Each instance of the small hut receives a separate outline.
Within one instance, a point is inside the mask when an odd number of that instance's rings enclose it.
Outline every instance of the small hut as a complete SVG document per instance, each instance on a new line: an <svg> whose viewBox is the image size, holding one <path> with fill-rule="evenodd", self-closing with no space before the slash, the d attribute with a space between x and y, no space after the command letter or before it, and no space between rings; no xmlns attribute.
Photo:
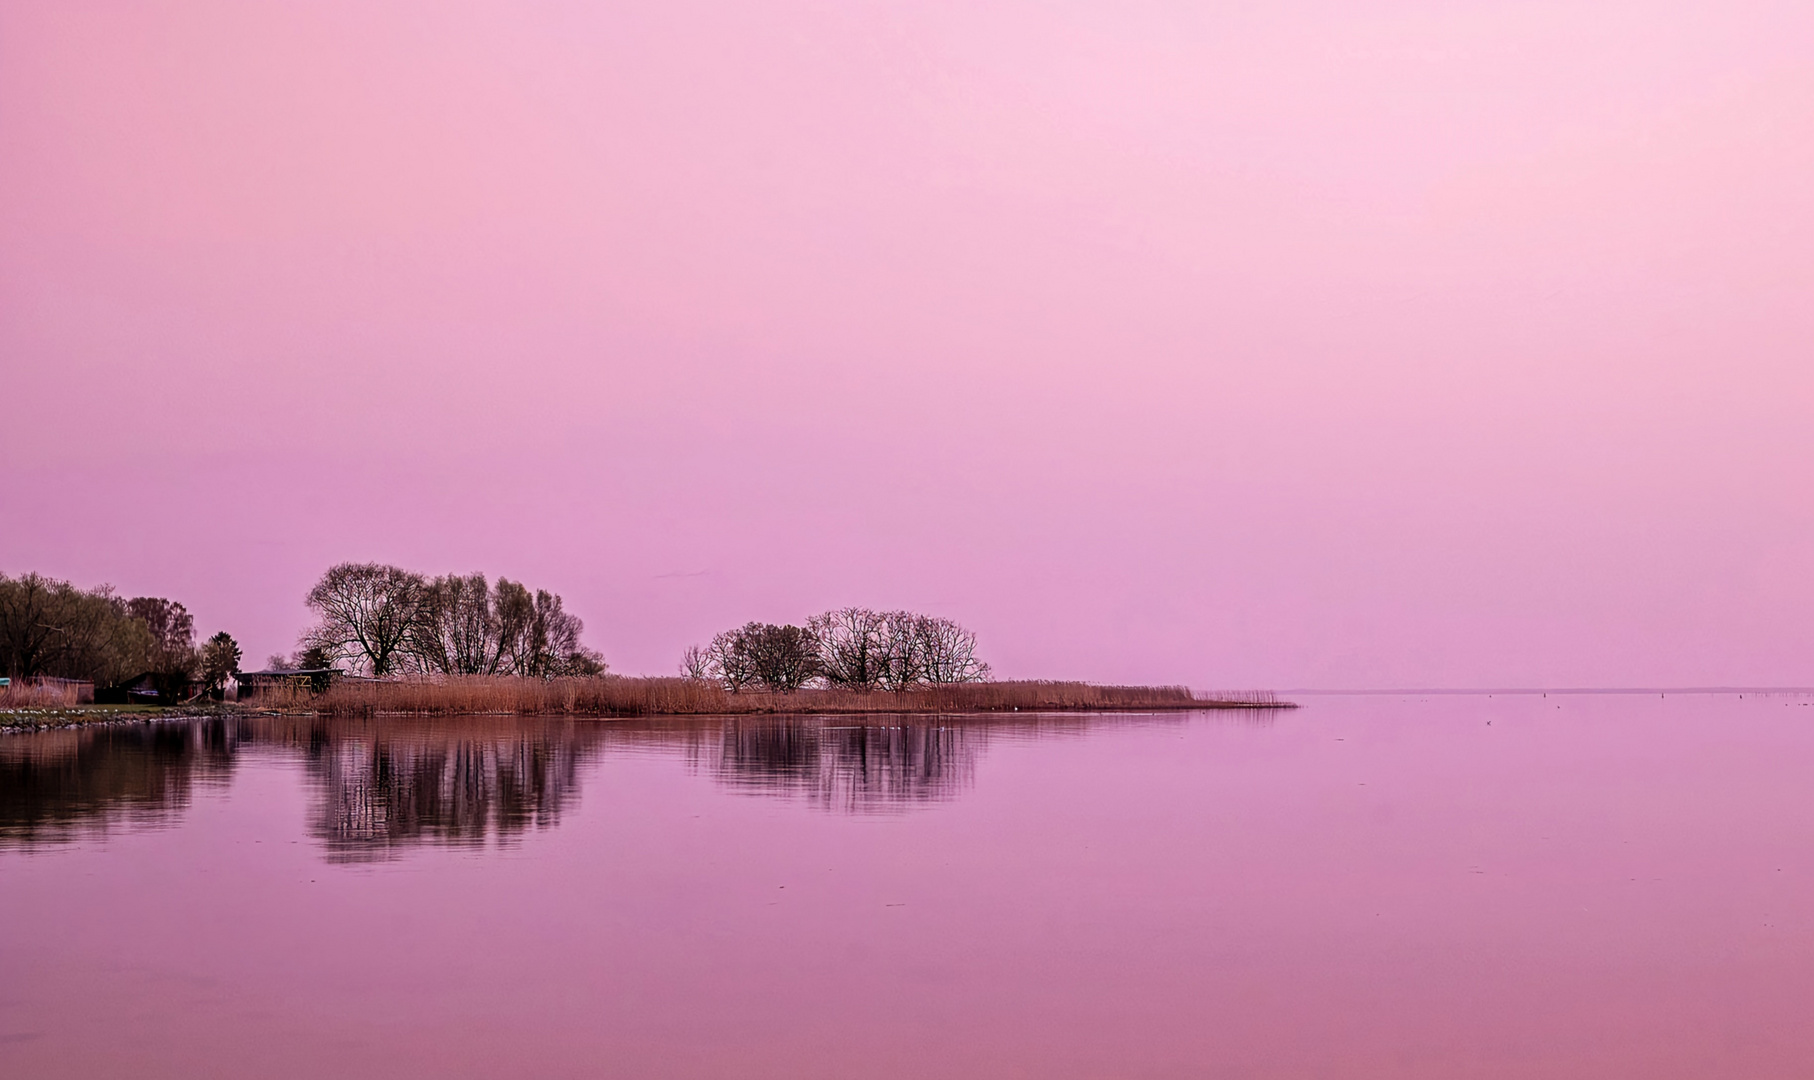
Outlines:
<svg viewBox="0 0 1814 1080"><path fill-rule="evenodd" d="M338 668L309 668L305 669L273 670L234 673L239 701L250 701L276 694L283 697L324 692L346 674Z"/></svg>
<svg viewBox="0 0 1814 1080"><path fill-rule="evenodd" d="M171 706L190 700L195 696L197 689L194 681L183 675L163 672L144 672L107 686L97 686L92 693L95 704Z"/></svg>

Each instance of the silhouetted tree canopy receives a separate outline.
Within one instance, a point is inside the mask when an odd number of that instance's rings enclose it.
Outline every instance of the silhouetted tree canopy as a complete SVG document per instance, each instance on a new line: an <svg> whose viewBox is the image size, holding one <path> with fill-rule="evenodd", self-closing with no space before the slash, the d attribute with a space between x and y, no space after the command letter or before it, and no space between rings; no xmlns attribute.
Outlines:
<svg viewBox="0 0 1814 1080"><path fill-rule="evenodd" d="M818 642L821 674L828 685L859 690L873 690L882 680L886 664L887 616L867 609L848 607L815 616L808 620L808 626Z"/></svg>
<svg viewBox="0 0 1814 1080"><path fill-rule="evenodd" d="M793 625L778 625L750 623L740 631L750 656L756 677L766 688L778 692L790 692L798 689L819 675L818 644L809 630Z"/></svg>
<svg viewBox="0 0 1814 1080"><path fill-rule="evenodd" d="M448 575L432 579L395 567L372 564L344 564L330 569L308 598L321 621L303 636L304 649L331 665L342 664L377 677L411 670L444 674L506 674L545 678L570 675L596 675L606 670L602 655L582 644L583 621L565 610L560 596L501 578L492 586L483 574ZM306 655L297 657L303 667L313 666Z"/></svg>
<svg viewBox="0 0 1814 1080"><path fill-rule="evenodd" d="M240 647L231 635L223 631L209 638L201 648L200 657L201 676L206 690L216 693L223 689L228 678L238 671L242 655Z"/></svg>
<svg viewBox="0 0 1814 1080"><path fill-rule="evenodd" d="M193 619L181 603L158 597L136 597L126 602L127 613L143 622L151 633L152 647L146 659L145 669L168 680L183 682L194 678L200 669L200 656L195 646Z"/></svg>
<svg viewBox="0 0 1814 1080"><path fill-rule="evenodd" d="M32 572L14 579L0 574L0 671L15 679L43 676L94 680L97 684L112 684L151 668L160 645L145 621L134 616L108 585L86 590Z"/></svg>
<svg viewBox="0 0 1814 1080"><path fill-rule="evenodd" d="M398 672L408 659L407 647L425 597L426 583L421 575L392 566L345 563L330 568L308 594L307 603L320 620L303 636L303 648L316 648L353 669L379 677Z"/></svg>
<svg viewBox="0 0 1814 1080"><path fill-rule="evenodd" d="M498 617L489 584L483 574L476 573L469 576L449 575L429 581L410 646L425 669L452 674L499 674L506 666Z"/></svg>
<svg viewBox="0 0 1814 1080"><path fill-rule="evenodd" d="M757 624L752 623L744 628L722 632L715 636L705 651L704 669L709 677L717 679L731 692L740 692L758 683L752 643L746 631Z"/></svg>
<svg viewBox="0 0 1814 1080"><path fill-rule="evenodd" d="M756 686L785 693L816 681L830 687L858 690L905 690L917 685L940 685L987 681L991 668L975 656L976 635L952 620L902 611L880 612L850 606L812 617L805 628L754 623L717 635L708 647L691 646L682 657L682 672L690 677L714 679L733 692Z"/></svg>

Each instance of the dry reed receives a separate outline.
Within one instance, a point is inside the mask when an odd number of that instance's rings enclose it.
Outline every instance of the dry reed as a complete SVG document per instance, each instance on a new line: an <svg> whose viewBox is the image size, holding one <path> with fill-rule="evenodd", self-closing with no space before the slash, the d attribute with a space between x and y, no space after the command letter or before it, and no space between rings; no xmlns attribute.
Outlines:
<svg viewBox="0 0 1814 1080"><path fill-rule="evenodd" d="M240 690L233 699L248 708L281 712L313 711L316 695L306 678L273 680L259 686L255 694Z"/></svg>
<svg viewBox="0 0 1814 1080"><path fill-rule="evenodd" d="M92 700L92 685L71 680L51 679L14 680L10 685L0 687L0 710L36 708L62 708L73 707L82 703L84 687L88 688L87 696Z"/></svg>
<svg viewBox="0 0 1814 1080"><path fill-rule="evenodd" d="M674 677L641 678L614 676L550 679L469 676L428 679L339 682L323 693L283 703L261 699L260 705L304 709L330 715L495 713L623 716L794 713L958 713L1028 711L1122 711L1290 707L1268 692L1197 696L1184 686L1103 686L1077 682L1037 681L994 682L924 687L899 693L809 689L787 694L752 692L730 693L714 682Z"/></svg>

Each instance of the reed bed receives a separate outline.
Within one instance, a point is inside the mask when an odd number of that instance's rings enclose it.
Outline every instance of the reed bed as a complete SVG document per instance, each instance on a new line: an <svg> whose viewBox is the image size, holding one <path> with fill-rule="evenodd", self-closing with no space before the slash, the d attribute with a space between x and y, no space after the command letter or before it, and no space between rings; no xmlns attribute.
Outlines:
<svg viewBox="0 0 1814 1080"><path fill-rule="evenodd" d="M92 700L92 685L69 680L48 680L19 680L0 688L0 710L39 708L66 708L82 704L84 696ZM84 686L88 688L87 694L82 693Z"/></svg>
<svg viewBox="0 0 1814 1080"><path fill-rule="evenodd" d="M314 711L317 696L305 677L274 682L258 687L256 694L250 694L243 690L235 696L234 701L252 709L263 711L288 712L299 712Z"/></svg>
<svg viewBox="0 0 1814 1080"><path fill-rule="evenodd" d="M549 679L468 676L427 679L340 682L321 694L287 703L289 707L331 715L496 713L607 716L699 715L785 713L952 713L1030 711L1115 711L1289 707L1268 691L1197 696L1184 686L1104 686L1079 682L1011 681L923 687L897 693L814 688L787 694L745 691L735 694L710 681L671 677L640 678L615 676Z"/></svg>

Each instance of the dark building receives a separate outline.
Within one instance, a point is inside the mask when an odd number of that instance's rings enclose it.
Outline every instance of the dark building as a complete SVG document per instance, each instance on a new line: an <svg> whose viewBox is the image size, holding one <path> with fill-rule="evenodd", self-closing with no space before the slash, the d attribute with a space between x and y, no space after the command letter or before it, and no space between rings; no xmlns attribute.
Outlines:
<svg viewBox="0 0 1814 1080"><path fill-rule="evenodd" d="M276 692L287 696L299 693L322 693L336 681L345 677L345 673L335 668L304 669L246 672L236 672L234 677L238 685L238 701L255 700Z"/></svg>
<svg viewBox="0 0 1814 1080"><path fill-rule="evenodd" d="M138 704L168 706L188 701L196 695L198 688L194 681L182 675L153 672L144 672L115 684L95 687L93 699L96 704L112 704L121 705Z"/></svg>

